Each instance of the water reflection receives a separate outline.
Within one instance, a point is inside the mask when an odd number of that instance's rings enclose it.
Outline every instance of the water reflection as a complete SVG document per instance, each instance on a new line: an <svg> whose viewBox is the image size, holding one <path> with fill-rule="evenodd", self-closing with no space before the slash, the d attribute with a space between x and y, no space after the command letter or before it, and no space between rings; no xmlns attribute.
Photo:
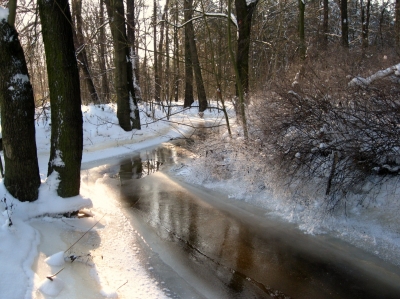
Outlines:
<svg viewBox="0 0 400 299"><path fill-rule="evenodd" d="M157 172L157 162L167 163L172 151L169 147L162 150L147 152L130 159L121 164L119 174L121 182L121 202L133 215L154 229L159 238L168 244L175 243L182 251L182 263L195 263L195 275L202 275L212 284L218 284L225 294L222 298L385 298L400 298L400 279L397 272L393 273L380 267L379 260L365 260L363 254L353 254L350 249L338 243L335 249L323 241L323 237L308 236L288 228L276 222L268 221L263 217L262 221L254 216L236 210L217 207L213 192L202 191L181 183L176 183L161 172ZM367 269L357 264L357 262L374 265ZM152 161L153 169L145 163ZM376 269L376 273L371 273L371 268ZM378 274L387 273L387 277Z"/></svg>

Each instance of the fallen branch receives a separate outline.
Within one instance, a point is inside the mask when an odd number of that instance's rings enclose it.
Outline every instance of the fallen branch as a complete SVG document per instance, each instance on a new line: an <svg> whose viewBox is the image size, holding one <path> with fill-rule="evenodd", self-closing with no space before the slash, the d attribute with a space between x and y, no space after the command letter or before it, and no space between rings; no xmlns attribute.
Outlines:
<svg viewBox="0 0 400 299"><path fill-rule="evenodd" d="M353 87L357 86L361 87L365 87L369 86L372 82L382 79L391 75L400 76L400 64L399 64L392 66L384 70L381 70L370 76L366 78L358 77L353 78L348 84L349 87Z"/></svg>

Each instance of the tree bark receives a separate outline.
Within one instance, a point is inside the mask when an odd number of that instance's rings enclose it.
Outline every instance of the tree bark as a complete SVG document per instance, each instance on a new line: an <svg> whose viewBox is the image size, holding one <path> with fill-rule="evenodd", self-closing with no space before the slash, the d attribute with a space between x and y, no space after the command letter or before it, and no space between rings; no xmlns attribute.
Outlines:
<svg viewBox="0 0 400 299"><path fill-rule="evenodd" d="M247 120L246 116L244 91L237 62L237 60L235 61L233 50L231 34L231 21L232 20L228 19L228 34L227 32L228 46L229 52L233 67L234 67L236 83L239 100L239 103L240 115L242 123L244 137L247 141L248 137ZM231 16L231 0L228 0L228 16Z"/></svg>
<svg viewBox="0 0 400 299"><path fill-rule="evenodd" d="M193 68L196 83L199 106L199 112L205 111L208 105L206 95L205 89L202 76L200 64L199 62L197 49L194 32L194 27L192 22L188 22L185 27L186 31L185 31L187 35L184 35L187 37L190 49L192 66ZM188 15L184 18L189 21L192 17L193 7L193 0L185 0L185 14Z"/></svg>
<svg viewBox="0 0 400 299"><path fill-rule="evenodd" d="M348 47L349 46L348 35L348 19L347 4L347 0L340 0L341 16L341 20L342 38L342 44L344 47Z"/></svg>
<svg viewBox="0 0 400 299"><path fill-rule="evenodd" d="M74 34L74 40L75 50L77 54L78 61L78 65L83 73L83 80L87 87L90 94L90 97L93 103L96 104L100 103L99 97L92 79L92 76L90 71L89 66L85 45L85 40L83 35L82 12L82 0L72 0L72 8L75 27Z"/></svg>
<svg viewBox="0 0 400 299"><path fill-rule="evenodd" d="M83 141L81 104L79 78L79 73L76 60L73 40L72 23L71 15L69 5L67 0L38 0L39 10L42 26L42 31L46 57L49 86L51 110L51 140L50 159L48 165L48 175L51 175L54 171L58 172L60 181L57 192L60 197L69 197L79 195L80 185L80 172Z"/></svg>
<svg viewBox="0 0 400 299"><path fill-rule="evenodd" d="M3 144L5 165L4 182L6 188L11 195L21 201L35 201L38 197L38 190L40 182L35 135L34 112L35 111L33 90L30 82L26 63L23 51L16 31L13 25L8 24L4 19L0 23L0 70L0 103L1 115L2 137Z"/></svg>
<svg viewBox="0 0 400 299"><path fill-rule="evenodd" d="M238 35L237 47L236 62L238 69L240 81L243 89L244 95L247 95L249 91L249 62L250 40L251 31L252 17L256 7L258 0L253 1L247 5L246 0L235 0L236 12L238 25L239 37Z"/></svg>
<svg viewBox="0 0 400 299"><path fill-rule="evenodd" d="M323 0L323 33L322 44L324 49L327 49L328 43L329 24L329 0Z"/></svg>
<svg viewBox="0 0 400 299"><path fill-rule="evenodd" d="M400 50L398 50L400 47L400 0L396 0L395 7L395 20L396 18L395 25L395 37L397 52Z"/></svg>
<svg viewBox="0 0 400 299"><path fill-rule="evenodd" d="M140 120L140 116L138 107L138 103L141 98L141 91L139 86L139 82L136 75L138 71L137 68L137 63L138 59L137 54L135 50L136 37L135 36L135 25L134 4L134 0L127 0L127 33L128 49L129 53L128 70L128 79L130 94L132 102L131 109L133 113L131 117L133 129L141 129Z"/></svg>
<svg viewBox="0 0 400 299"><path fill-rule="evenodd" d="M107 8L108 15L110 19L110 24L114 48L114 65L115 69L114 74L114 82L117 98L117 117L119 121L119 124L124 131L132 131L131 116L131 112L130 93L133 100L134 95L131 90L132 80L132 67L130 62L129 47L127 41L125 22L124 4L122 0L105 0ZM132 107L136 109L138 107Z"/></svg>
<svg viewBox="0 0 400 299"><path fill-rule="evenodd" d="M299 41L300 39L299 49L300 59L304 60L306 56L305 34L305 18L304 20L305 12L305 2L302 2L305 0L298 0L299 12L299 29L298 27L299 33Z"/></svg>
<svg viewBox="0 0 400 299"><path fill-rule="evenodd" d="M157 2L158 1L154 0L153 15L153 36L154 56L154 84L155 84L154 88L155 92L154 98L156 102L160 102L161 98L161 86L160 73L158 59L159 59L158 55L157 46Z"/></svg>
<svg viewBox="0 0 400 299"><path fill-rule="evenodd" d="M184 107L190 107L194 101L193 92L193 75L192 56L189 39L188 28L188 26L185 26L184 30L185 38L185 90ZM187 5L187 1L184 1L184 20L185 24L189 19L190 15L190 12L188 12Z"/></svg>
<svg viewBox="0 0 400 299"><path fill-rule="evenodd" d="M175 1L174 18L174 25L175 23L174 30L174 59L173 63L174 75L174 101L178 103L179 95L179 71L180 67L179 62L178 33L177 27L178 23L178 2L177 0Z"/></svg>
<svg viewBox="0 0 400 299"><path fill-rule="evenodd" d="M99 63L99 67L101 75L101 94L102 102L109 102L109 97L110 91L107 73L106 60L106 50L105 52L106 39L104 26L101 26L99 32L99 40L100 46L99 53L100 51ZM100 20L101 24L103 24L105 19L104 12L104 0L100 0Z"/></svg>
<svg viewBox="0 0 400 299"><path fill-rule="evenodd" d="M362 8L361 6L362 11L361 15L362 19L362 47L363 49L367 48L369 43L368 38L369 34L369 30L370 10L370 0L367 0L366 8L362 0L361 4Z"/></svg>

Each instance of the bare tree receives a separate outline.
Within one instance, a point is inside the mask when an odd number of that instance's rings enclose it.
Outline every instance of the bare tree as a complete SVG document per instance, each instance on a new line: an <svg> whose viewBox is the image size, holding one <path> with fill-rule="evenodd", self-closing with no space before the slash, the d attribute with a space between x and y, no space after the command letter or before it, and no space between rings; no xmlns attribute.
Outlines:
<svg viewBox="0 0 400 299"><path fill-rule="evenodd" d="M100 103L100 100L94 84L92 78L87 57L85 39L83 33L82 10L82 0L73 0L71 4L72 4L72 13L74 21L75 29L73 32L74 34L74 41L76 53L78 60L78 65L81 70L83 75L83 79L89 91L91 100L95 104Z"/></svg>

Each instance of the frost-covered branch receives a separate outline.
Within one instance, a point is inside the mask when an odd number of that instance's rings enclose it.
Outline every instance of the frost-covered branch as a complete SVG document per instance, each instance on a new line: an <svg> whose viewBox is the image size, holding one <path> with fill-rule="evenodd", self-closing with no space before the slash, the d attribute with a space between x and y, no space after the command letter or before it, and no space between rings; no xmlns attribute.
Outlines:
<svg viewBox="0 0 400 299"><path fill-rule="evenodd" d="M199 11L195 11L201 13L201 15L194 17L187 21L181 24L176 25L167 21L168 20L161 20L158 24L162 23L160 22L165 22L169 25L179 29L184 27L185 26L189 23L205 17L224 18L229 18L227 14L221 13L208 13L210 12L204 13ZM232 13L230 19L233 24L238 28L238 24L236 18Z"/></svg>
<svg viewBox="0 0 400 299"><path fill-rule="evenodd" d="M353 78L348 84L349 87L353 87L357 86L364 87L368 86L373 82L382 79L391 75L393 75L400 76L400 64L399 64L392 66L384 70L381 70L370 76L366 78L358 77Z"/></svg>

